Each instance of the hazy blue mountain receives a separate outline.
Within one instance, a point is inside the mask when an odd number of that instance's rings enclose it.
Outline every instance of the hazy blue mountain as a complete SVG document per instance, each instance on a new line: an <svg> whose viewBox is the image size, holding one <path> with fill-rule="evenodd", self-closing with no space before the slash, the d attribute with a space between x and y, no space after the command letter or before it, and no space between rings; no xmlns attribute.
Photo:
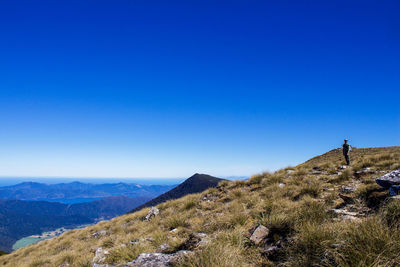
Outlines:
<svg viewBox="0 0 400 267"><path fill-rule="evenodd" d="M106 184L125 183L129 184L150 185L175 185L179 184L185 180L184 178L84 178L86 177L80 178L56 177L16 177L0 176L0 187L16 185L17 184L29 181L29 182L33 182L52 185L50 184L70 183L76 181L83 183L92 184Z"/></svg>
<svg viewBox="0 0 400 267"><path fill-rule="evenodd" d="M53 184L48 184L33 182L24 182L15 185L0 187L0 198L6 199L27 200L42 200L54 202L56 201L64 203L68 203L85 202L111 196L120 195L131 197L136 197L153 198L173 188L175 185L144 185L123 183L95 184L77 182Z"/></svg>

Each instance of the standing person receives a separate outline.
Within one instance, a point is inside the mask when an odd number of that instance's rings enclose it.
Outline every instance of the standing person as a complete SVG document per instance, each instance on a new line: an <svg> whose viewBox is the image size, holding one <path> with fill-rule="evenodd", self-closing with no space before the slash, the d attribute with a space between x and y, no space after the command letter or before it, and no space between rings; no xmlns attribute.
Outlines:
<svg viewBox="0 0 400 267"><path fill-rule="evenodd" d="M343 147L342 145L343 149L343 154L345 158L347 165L350 165L350 161L349 152L351 151L351 147L348 143L348 141L346 138L344 141Z"/></svg>

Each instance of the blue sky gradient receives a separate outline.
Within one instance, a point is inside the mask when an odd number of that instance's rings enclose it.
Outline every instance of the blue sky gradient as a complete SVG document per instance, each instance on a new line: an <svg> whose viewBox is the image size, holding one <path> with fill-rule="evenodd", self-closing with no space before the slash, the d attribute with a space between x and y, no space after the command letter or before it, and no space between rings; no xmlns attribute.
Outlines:
<svg viewBox="0 0 400 267"><path fill-rule="evenodd" d="M399 145L400 139L400 30L400 1L97 1L7 1L2 1L0 12L0 176L133 177L187 177L196 172L208 173L215 176L248 175L296 164L341 145L344 138L349 138L352 145L362 147Z"/></svg>

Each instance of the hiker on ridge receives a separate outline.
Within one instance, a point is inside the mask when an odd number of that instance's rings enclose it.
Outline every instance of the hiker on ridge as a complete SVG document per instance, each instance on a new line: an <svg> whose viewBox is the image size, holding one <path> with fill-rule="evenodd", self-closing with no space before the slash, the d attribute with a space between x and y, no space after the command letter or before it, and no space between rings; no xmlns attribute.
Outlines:
<svg viewBox="0 0 400 267"><path fill-rule="evenodd" d="M342 145L343 149L343 154L345 158L347 165L350 165L350 161L349 152L351 151L351 147L348 143L348 141L346 138L344 141L343 147Z"/></svg>

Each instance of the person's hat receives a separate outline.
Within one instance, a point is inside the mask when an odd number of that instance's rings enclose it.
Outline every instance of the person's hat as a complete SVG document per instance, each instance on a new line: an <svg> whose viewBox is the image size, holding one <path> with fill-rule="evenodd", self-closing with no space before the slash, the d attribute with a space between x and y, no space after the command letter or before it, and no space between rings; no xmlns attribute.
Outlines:
<svg viewBox="0 0 400 267"><path fill-rule="evenodd" d="M344 139L344 141L348 141L348 139Z"/></svg>

